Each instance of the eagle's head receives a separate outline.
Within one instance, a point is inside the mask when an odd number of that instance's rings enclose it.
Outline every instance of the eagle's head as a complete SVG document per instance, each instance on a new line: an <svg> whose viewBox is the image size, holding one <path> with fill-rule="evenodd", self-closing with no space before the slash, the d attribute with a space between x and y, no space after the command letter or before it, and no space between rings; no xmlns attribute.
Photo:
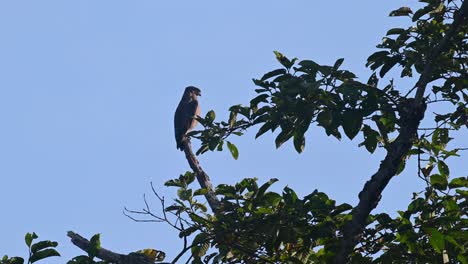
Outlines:
<svg viewBox="0 0 468 264"><path fill-rule="evenodd" d="M195 99L198 97L196 96L201 96L201 90L199 88L192 86L188 86L187 88L186 86L184 93L184 97L193 98L191 99Z"/></svg>

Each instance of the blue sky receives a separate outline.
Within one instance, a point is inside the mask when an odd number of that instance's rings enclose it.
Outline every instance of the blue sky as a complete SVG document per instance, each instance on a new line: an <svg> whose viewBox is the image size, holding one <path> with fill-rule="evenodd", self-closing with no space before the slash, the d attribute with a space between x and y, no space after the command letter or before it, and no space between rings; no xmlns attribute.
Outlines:
<svg viewBox="0 0 468 264"><path fill-rule="evenodd" d="M103 246L118 252L128 252L144 248L163 249L172 257L181 245L176 232L163 224L145 224L132 222L122 214L123 206L141 210L143 193L150 194L150 181L169 200L175 196L175 190L163 187L164 182L189 169L182 153L176 150L173 135L173 114L185 86L194 85L202 89L202 114L213 108L219 118L227 118L229 105L247 102L254 94L251 79L278 67L272 51L279 50L288 56L314 60L324 64L331 64L338 58L345 57L345 66L366 81L370 73L364 66L367 57L389 28L405 24L405 19L388 18L388 12L403 5L415 6L415 1L281 1L138 1L100 0L61 1L57 0L27 1L0 1L0 207L2 211L0 230L0 254L25 256L24 233L36 231L41 238L59 241L59 250L67 259L82 253L66 238L66 231L72 230L88 237L101 232ZM317 188L340 202L356 203L358 194L364 183L378 167L382 152L370 155L362 148L357 148L360 139L339 141L325 136L321 129L313 128L308 131L306 151L302 154L296 154L290 142L276 151L271 134L254 141L254 132L232 140L240 150L239 160L233 160L227 152L208 153L200 157L201 164L215 184L236 182L245 177L257 177L262 181L275 177L281 180L273 187L278 191L287 184L303 196ZM407 206L413 192L423 189L423 184L416 176L415 163L410 163L406 172L393 179L386 190L378 210L392 212ZM466 175L466 156L450 161L452 176ZM466 131L458 142L466 147L468 143ZM414 85L414 79L396 83L402 86ZM53 259L47 263L64 263L64 259ZM157 212L157 201L152 200Z"/></svg>

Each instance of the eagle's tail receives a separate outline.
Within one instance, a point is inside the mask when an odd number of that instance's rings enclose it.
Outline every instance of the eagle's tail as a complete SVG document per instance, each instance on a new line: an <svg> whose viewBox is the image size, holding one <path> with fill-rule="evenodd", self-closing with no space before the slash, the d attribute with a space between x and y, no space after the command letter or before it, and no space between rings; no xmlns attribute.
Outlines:
<svg viewBox="0 0 468 264"><path fill-rule="evenodd" d="M185 137L182 133L182 135L177 135L176 137L177 149L180 149L182 152L184 149L184 147L183 142Z"/></svg>

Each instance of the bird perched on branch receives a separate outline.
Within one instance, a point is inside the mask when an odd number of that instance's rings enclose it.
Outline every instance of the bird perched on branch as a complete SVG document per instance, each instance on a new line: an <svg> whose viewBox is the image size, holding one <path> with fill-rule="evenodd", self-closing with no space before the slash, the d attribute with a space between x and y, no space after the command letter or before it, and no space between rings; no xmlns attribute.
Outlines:
<svg viewBox="0 0 468 264"><path fill-rule="evenodd" d="M198 96L201 96L201 90L193 86L189 86L185 88L184 93L175 113L174 120L175 137L177 145L177 148L183 151L183 141L187 139L186 134L196 126L197 122L196 118L200 113L200 108L198 100Z"/></svg>

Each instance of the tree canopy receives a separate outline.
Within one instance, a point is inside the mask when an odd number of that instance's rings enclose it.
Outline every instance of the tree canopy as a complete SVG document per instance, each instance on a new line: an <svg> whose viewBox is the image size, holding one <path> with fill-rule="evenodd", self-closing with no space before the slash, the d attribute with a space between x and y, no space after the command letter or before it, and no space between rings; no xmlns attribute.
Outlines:
<svg viewBox="0 0 468 264"><path fill-rule="evenodd" d="M218 121L214 111L210 111L203 117L196 117L205 129L189 133L192 138L200 140L201 146L195 154L228 149L235 160L241 151L229 139L234 136L242 136L246 130L255 129L257 138L269 132L277 132L275 142L277 149L290 141L299 154L305 149L307 132L316 126L328 135L339 140L345 136L350 139L363 138L358 145L371 153L380 147L386 154L378 169L364 185L357 205L339 204L325 193L315 190L300 198L293 189L286 186L280 194L269 189L278 179L262 183L252 178L246 178L234 185L223 184L213 187L193 152L190 141L185 142L184 152L192 170L164 183L177 189L177 197L171 205L153 189L155 198L161 202L162 212L156 212L145 203L146 207L142 211L126 210L126 214L136 221L164 222L178 230L183 246L179 254L170 260L165 260L164 249L148 249L125 256L102 248L96 235L88 241L75 233L68 233L73 243L88 253L75 258L67 263L180 263L182 259L195 263L467 263L467 177L452 177L446 159L463 154L462 146L452 149L447 148L454 131L468 129L468 20L468 5L465 1L421 0L422 7L415 11L406 6L390 12L390 16L411 20L412 25L406 28L391 28L377 46L377 50L368 57L366 65L374 72L363 81L352 72L341 67L344 59L339 57L333 65L323 65L316 61L291 58L275 50L275 55L279 66L253 81L257 95L247 103L229 107L229 120ZM394 218L387 213L371 214L372 210L378 206L383 191L394 176L402 172L408 159L417 159L418 171L414 174L427 184L425 190L415 190L411 203ZM38 237L34 234L26 234L26 243L30 251L29 264L57 254L55 242L45 241L31 244ZM398 71L400 78L408 78L415 83L410 87L396 87L393 80L385 81L384 77L391 71ZM5 257L0 263L22 264L24 259ZM420 127L423 121L431 126L426 128ZM438 105L443 105L444 112L438 112Z"/></svg>

